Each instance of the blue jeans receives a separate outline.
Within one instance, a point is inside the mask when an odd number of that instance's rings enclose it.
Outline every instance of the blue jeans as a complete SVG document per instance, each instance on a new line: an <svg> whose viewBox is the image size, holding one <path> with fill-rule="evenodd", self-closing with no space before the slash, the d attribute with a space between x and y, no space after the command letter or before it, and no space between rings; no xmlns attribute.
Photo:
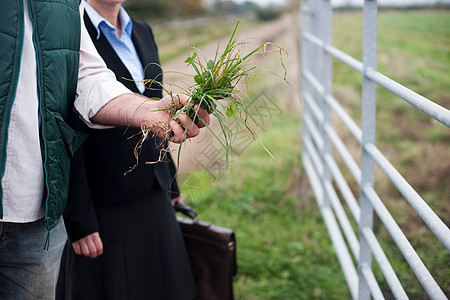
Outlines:
<svg viewBox="0 0 450 300"><path fill-rule="evenodd" d="M0 299L55 299L55 287L59 270L60 260L67 236L62 218L56 227L50 231L48 250L44 250L48 232L42 219L37 221L29 223L18 223L0 222Z"/></svg>

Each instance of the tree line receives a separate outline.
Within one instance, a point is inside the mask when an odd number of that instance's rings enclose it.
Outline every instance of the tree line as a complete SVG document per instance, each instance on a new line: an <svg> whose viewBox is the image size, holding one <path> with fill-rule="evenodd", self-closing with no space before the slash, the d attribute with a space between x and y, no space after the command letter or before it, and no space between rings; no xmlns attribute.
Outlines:
<svg viewBox="0 0 450 300"><path fill-rule="evenodd" d="M135 17L143 19L156 18L173 18L199 15L204 13L237 14L244 14L250 12L254 13L260 20L268 20L276 17L284 10L288 7L292 9L298 9L298 0L285 0L286 7L262 7L254 1L249 1L237 3L231 0L128 0L123 4L131 14Z"/></svg>
<svg viewBox="0 0 450 300"><path fill-rule="evenodd" d="M158 18L165 17L186 16L199 14L203 12L204 9L203 0L127 0L124 4L125 8L136 16L143 18L147 18L158 17Z"/></svg>

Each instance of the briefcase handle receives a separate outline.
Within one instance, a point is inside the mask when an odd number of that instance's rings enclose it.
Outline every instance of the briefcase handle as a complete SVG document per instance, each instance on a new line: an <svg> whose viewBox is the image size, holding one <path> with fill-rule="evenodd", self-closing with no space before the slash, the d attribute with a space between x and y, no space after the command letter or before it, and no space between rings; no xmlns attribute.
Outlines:
<svg viewBox="0 0 450 300"><path fill-rule="evenodd" d="M198 217L197 211L188 205L181 202L177 202L174 204L174 208L176 212L179 212L187 216L193 220L195 221Z"/></svg>

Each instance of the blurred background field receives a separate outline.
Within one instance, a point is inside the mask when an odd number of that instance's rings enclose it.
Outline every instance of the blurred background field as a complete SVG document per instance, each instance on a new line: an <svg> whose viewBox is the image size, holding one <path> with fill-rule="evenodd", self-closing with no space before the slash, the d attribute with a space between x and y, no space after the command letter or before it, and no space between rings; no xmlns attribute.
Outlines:
<svg viewBox="0 0 450 300"><path fill-rule="evenodd" d="M179 179L186 203L198 210L201 218L221 226L233 228L236 232L238 249L238 274L235 279L235 294L237 299L350 299L349 292L301 162L301 108L299 67L299 23L296 2L287 3L293 6L264 9L249 3L239 8L220 6L217 11L187 11L181 19L171 14L182 14L178 9L167 15L167 20L153 12L146 14L141 2L128 0L130 15L145 19L153 26L164 70L185 72L183 63L191 44L201 48L229 36L237 20L241 20L239 33L241 38L250 37L248 48L252 49L268 39L286 49L289 55L269 55L257 58L253 63L259 68L252 79L246 94L253 103L252 112L258 116L258 126L253 126L260 141L269 149L276 159L272 159L260 144L244 132L236 131L235 150L231 155L229 168L224 165L225 154L218 143L205 136L194 139L181 155ZM378 70L411 89L445 107L450 108L450 9L381 9L378 22ZM450 225L450 130L384 90L379 88L377 98L377 145L395 166L446 224ZM450 296L450 255L385 177L377 170L375 188L446 295ZM362 13L359 8L335 11L333 22L334 45L361 61L362 54ZM341 63L334 62L334 93L336 98L359 124L360 121L361 75ZM375 217L374 231L411 299L427 299L426 295L385 229ZM359 145L336 119L334 123L347 146L357 154ZM386 298L393 298L375 262L374 271ZM348 171L346 177L354 193L358 197L358 186ZM287 85L281 78L284 72L281 62L287 67ZM230 125L237 121L230 119Z"/></svg>

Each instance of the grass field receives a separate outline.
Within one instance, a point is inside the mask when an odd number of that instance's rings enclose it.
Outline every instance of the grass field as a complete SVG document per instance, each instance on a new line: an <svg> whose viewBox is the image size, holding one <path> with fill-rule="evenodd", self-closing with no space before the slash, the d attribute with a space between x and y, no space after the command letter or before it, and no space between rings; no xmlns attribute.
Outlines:
<svg viewBox="0 0 450 300"><path fill-rule="evenodd" d="M202 170L180 175L183 193L187 195L186 202L196 208L203 219L235 230L237 236L239 272L235 279L236 299L349 299L350 295L327 231L310 190L300 159L301 149L300 139L301 123L299 112L286 106L282 91L275 89L263 95L272 100L256 102L260 109L267 109L267 105L272 105L273 112L258 132L262 142L274 154L282 168L272 159L259 144L244 137L238 139L237 150L228 171ZM431 120L415 109L389 93L379 88L377 102L377 145L438 214L446 224L450 224L450 129ZM379 20L378 44L379 71L445 107L450 108L450 11L394 11L380 13ZM445 293L450 296L450 255L418 218L392 186L377 169L376 188L390 210ZM361 75L340 63L334 62L334 91L337 98L357 122L360 122ZM356 12L344 13L334 15L334 42L337 47L360 60L362 55L362 15ZM391 239L379 221L375 219L375 231L407 292L411 299L423 299L427 298L407 264L395 248ZM274 81L267 82L266 76L259 76L252 85L254 90L249 93L250 98L258 100L263 86L274 85ZM387 298L392 297L375 263L374 269ZM355 144L344 129L340 134L350 147ZM357 197L357 184L351 181L351 176L346 174ZM183 32L184 39L189 40L188 32ZM337 122L337 128L344 128ZM197 36L200 41L206 38Z"/></svg>

